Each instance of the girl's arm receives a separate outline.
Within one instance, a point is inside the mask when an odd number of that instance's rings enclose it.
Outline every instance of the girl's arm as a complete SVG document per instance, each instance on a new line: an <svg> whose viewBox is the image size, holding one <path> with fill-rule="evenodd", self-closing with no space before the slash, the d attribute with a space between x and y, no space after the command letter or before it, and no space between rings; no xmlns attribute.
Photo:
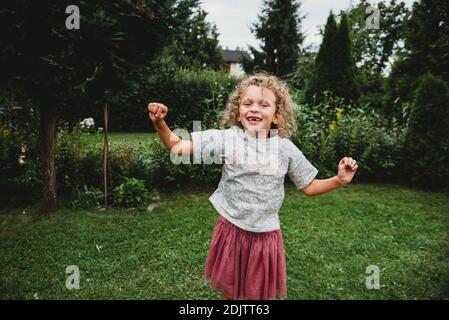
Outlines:
<svg viewBox="0 0 449 320"><path fill-rule="evenodd" d="M192 141L181 140L177 135L173 133L167 125L164 119L168 111L168 109L165 105L157 103L150 103L148 106L149 116L161 140L166 147L172 154L176 154L180 156L185 155L191 155L193 151Z"/></svg>
<svg viewBox="0 0 449 320"><path fill-rule="evenodd" d="M326 179L315 179L306 187L301 190L305 194L308 196L314 196L326 193L331 191L335 189L340 186L347 184L351 182L358 167L355 160L349 157L345 157L340 160L338 168L338 173L336 176Z"/></svg>

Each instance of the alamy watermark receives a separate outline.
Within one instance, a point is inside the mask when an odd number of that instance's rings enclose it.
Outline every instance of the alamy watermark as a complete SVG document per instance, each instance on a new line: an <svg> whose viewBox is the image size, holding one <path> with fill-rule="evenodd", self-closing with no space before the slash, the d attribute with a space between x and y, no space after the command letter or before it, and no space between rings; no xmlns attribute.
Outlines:
<svg viewBox="0 0 449 320"><path fill-rule="evenodd" d="M66 7L65 13L70 15L66 18L65 25L68 30L76 29L76 30L80 29L80 11L78 6L74 5L70 5Z"/></svg>
<svg viewBox="0 0 449 320"><path fill-rule="evenodd" d="M66 267L66 274L71 274L67 277L66 282L66 288L70 290L76 289L80 289L80 274L79 267L76 265L70 265Z"/></svg>
<svg viewBox="0 0 449 320"><path fill-rule="evenodd" d="M367 274L365 285L366 283L366 288L370 290L375 289L380 289L380 271L378 266L374 265L369 265L366 269L365 273Z"/></svg>
<svg viewBox="0 0 449 320"><path fill-rule="evenodd" d="M365 10L365 14L368 15L365 21L365 24L366 28L370 30L375 29L379 29L380 27L380 11L377 7L368 6Z"/></svg>
<svg viewBox="0 0 449 320"><path fill-rule="evenodd" d="M245 129L240 128L240 132L233 132L230 130L211 130L201 131L201 121L193 121L192 141L193 153L193 164L218 164L249 165L259 172L264 175L274 175L278 172L279 164L279 139L268 138L268 131L264 129L257 129L258 138L255 137L255 131L246 135ZM170 161L174 164L191 164L190 154L182 150L170 149ZM171 143L177 141L177 137L184 141L189 141L189 132L185 129L175 129L170 139ZM270 138L278 135L278 129L269 129ZM242 143L241 139L250 141Z"/></svg>

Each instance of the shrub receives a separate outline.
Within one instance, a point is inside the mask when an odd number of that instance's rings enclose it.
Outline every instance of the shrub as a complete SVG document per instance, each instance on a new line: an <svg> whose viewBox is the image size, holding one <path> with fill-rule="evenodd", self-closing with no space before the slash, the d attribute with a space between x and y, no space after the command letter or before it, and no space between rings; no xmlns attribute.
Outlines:
<svg viewBox="0 0 449 320"><path fill-rule="evenodd" d="M134 74L135 82L140 84L133 89L132 93L123 92L119 101L111 102L109 132L141 132L154 130L148 117L147 106L149 102L156 101L166 104L169 108L169 112L165 120L172 128L179 128L192 129L192 120L202 120L206 128L214 125L205 121L212 119L217 122L217 113L224 109L224 104L229 93L237 83L238 79L226 73L208 70L194 72L186 70L168 70L161 68L150 74L145 74L144 70L139 74ZM69 119L71 124L76 123L85 117L93 117L96 124L103 124L103 110L100 105L92 109L92 104L84 107L75 113L68 109L61 117ZM211 112L215 113L208 117L203 114Z"/></svg>
<svg viewBox="0 0 449 320"><path fill-rule="evenodd" d="M136 147L132 145L122 145L116 148L110 149L109 155L109 159L111 178L111 183L113 186L117 185L127 177L130 177L131 175L132 164L137 153L136 151Z"/></svg>
<svg viewBox="0 0 449 320"><path fill-rule="evenodd" d="M73 208L89 208L100 205L103 199L103 193L100 189L93 187L89 187L84 185L82 189L76 191L74 196L70 203Z"/></svg>
<svg viewBox="0 0 449 320"><path fill-rule="evenodd" d="M338 161L345 156L349 156L357 160L359 168L353 181L396 181L400 175L403 132L402 128L396 126L388 127L384 126L384 120L381 115L367 107L357 107L345 105L341 99L331 98L330 100L326 100L315 106L302 103L294 109L295 117L298 128L291 140L302 150L305 155L320 171L319 176L324 178L335 175L338 169Z"/></svg>
<svg viewBox="0 0 449 320"><path fill-rule="evenodd" d="M154 199L154 196L146 189L144 181L138 179L132 178L125 178L125 182L113 189L114 196L115 202L118 206L125 207L140 207L146 205Z"/></svg>
<svg viewBox="0 0 449 320"><path fill-rule="evenodd" d="M219 114L224 108L229 94L238 82L238 78L233 77L226 73L207 70L196 72L185 70L178 70L174 77L167 77L163 75L150 78L148 92L150 94L152 101L159 101L167 105L170 108L165 121L174 128L182 128L191 130L193 121L201 120L204 127L219 127L217 125Z"/></svg>
<svg viewBox="0 0 449 320"><path fill-rule="evenodd" d="M72 192L86 184L82 180L82 176L80 172L81 158L84 154L84 150L80 140L81 133L80 126L76 126L70 131L68 124L62 120L57 128L56 151L56 157L55 161L58 192L62 194Z"/></svg>
<svg viewBox="0 0 449 320"><path fill-rule="evenodd" d="M176 164L171 161L169 152L160 140L156 140L152 145L151 164L152 168L157 168L155 172L158 173L152 175L151 184L166 191L178 189L182 187L198 188L199 187L217 185L221 176L221 165L194 164L190 162L189 164Z"/></svg>
<svg viewBox="0 0 449 320"><path fill-rule="evenodd" d="M41 169L39 153L39 120L36 111L31 107L28 101L19 98L10 92L0 92L0 202L5 205L25 204L36 201L40 198L41 190Z"/></svg>

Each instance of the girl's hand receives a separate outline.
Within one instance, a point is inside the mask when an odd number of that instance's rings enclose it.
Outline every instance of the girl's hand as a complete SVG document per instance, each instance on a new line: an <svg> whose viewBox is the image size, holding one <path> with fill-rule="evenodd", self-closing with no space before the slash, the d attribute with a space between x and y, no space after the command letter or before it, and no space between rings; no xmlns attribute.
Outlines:
<svg viewBox="0 0 449 320"><path fill-rule="evenodd" d="M338 172L337 176L341 183L343 184L347 184L351 182L353 178L358 167L355 160L354 160L350 157L345 157L340 160L338 167Z"/></svg>
<svg viewBox="0 0 449 320"><path fill-rule="evenodd" d="M158 103L149 103L148 108L149 114L149 118L154 122L158 120L160 120L159 121L164 119L168 111L168 109L165 105Z"/></svg>

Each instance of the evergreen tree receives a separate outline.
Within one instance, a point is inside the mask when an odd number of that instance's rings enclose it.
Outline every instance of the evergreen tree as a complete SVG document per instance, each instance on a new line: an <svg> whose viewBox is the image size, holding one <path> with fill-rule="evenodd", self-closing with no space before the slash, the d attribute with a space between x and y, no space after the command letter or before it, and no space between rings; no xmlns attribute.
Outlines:
<svg viewBox="0 0 449 320"><path fill-rule="evenodd" d="M335 59L334 65L337 72L338 79L334 84L333 91L335 95L344 98L348 101L357 101L360 95L359 89L356 82L355 73L355 63L353 58L352 43L350 35L350 28L348 18L346 13L342 13L335 44L336 44Z"/></svg>
<svg viewBox="0 0 449 320"><path fill-rule="evenodd" d="M313 70L314 62L316 58L316 52L304 49L297 62L294 71L285 77L285 81L292 87L300 90L304 90L307 82L310 80L313 74Z"/></svg>
<svg viewBox="0 0 449 320"><path fill-rule="evenodd" d="M411 101L413 93L418 84L418 78L428 72L436 76L440 76L448 85L449 83L449 2L445 0L423 0L414 3L410 18L404 23L405 45L405 49L399 56L393 67L387 83L387 95L385 103L385 112L404 122L407 120L403 109L403 105Z"/></svg>
<svg viewBox="0 0 449 320"><path fill-rule="evenodd" d="M301 31L301 22L303 17L299 16L299 11L301 3L294 0L264 0L264 7L257 23L253 23L251 30L262 43L260 51L250 46L250 50L254 57L254 61L244 61L243 66L247 73L251 73L257 70L263 70L281 77L283 77L293 72L301 52L301 47L304 37Z"/></svg>
<svg viewBox="0 0 449 320"><path fill-rule="evenodd" d="M178 31L171 44L165 50L163 56L167 57L173 61L178 67L196 70L207 68L218 70L224 65L224 63L218 38L219 34L216 25L209 23L206 19L208 13L199 8L198 2L195 6L190 8L191 11L184 27Z"/></svg>
<svg viewBox="0 0 449 320"><path fill-rule="evenodd" d="M415 93L411 108L411 112L405 136L405 154L404 165L408 180L417 185L427 187L441 187L447 184L449 176L449 90L447 85L441 78L432 76L431 74L426 74L419 79L417 89Z"/></svg>
<svg viewBox="0 0 449 320"><path fill-rule="evenodd" d="M321 100L325 91L331 91L334 79L337 77L335 68L331 67L334 61L334 52L336 45L335 43L337 35L337 24L334 16L331 12L327 20L324 31L322 43L315 60L314 71L305 91L305 97L308 102L314 101L317 103Z"/></svg>
<svg viewBox="0 0 449 320"><path fill-rule="evenodd" d="M414 4L411 18L406 22L406 48L410 53L409 59L414 69L422 75L429 71L434 75L441 76L446 83L449 83L449 2L442 0L423 0Z"/></svg>
<svg viewBox="0 0 449 320"><path fill-rule="evenodd" d="M323 36L323 40L316 58L314 68L313 74L306 87L305 96L308 102L318 103L322 100L324 92L329 91L334 95L343 98L347 101L356 101L359 97L359 90L356 83L355 74L355 66L352 54L352 44L349 29L348 17L343 13L341 17L341 21L338 27L334 16L331 11L326 23Z"/></svg>

